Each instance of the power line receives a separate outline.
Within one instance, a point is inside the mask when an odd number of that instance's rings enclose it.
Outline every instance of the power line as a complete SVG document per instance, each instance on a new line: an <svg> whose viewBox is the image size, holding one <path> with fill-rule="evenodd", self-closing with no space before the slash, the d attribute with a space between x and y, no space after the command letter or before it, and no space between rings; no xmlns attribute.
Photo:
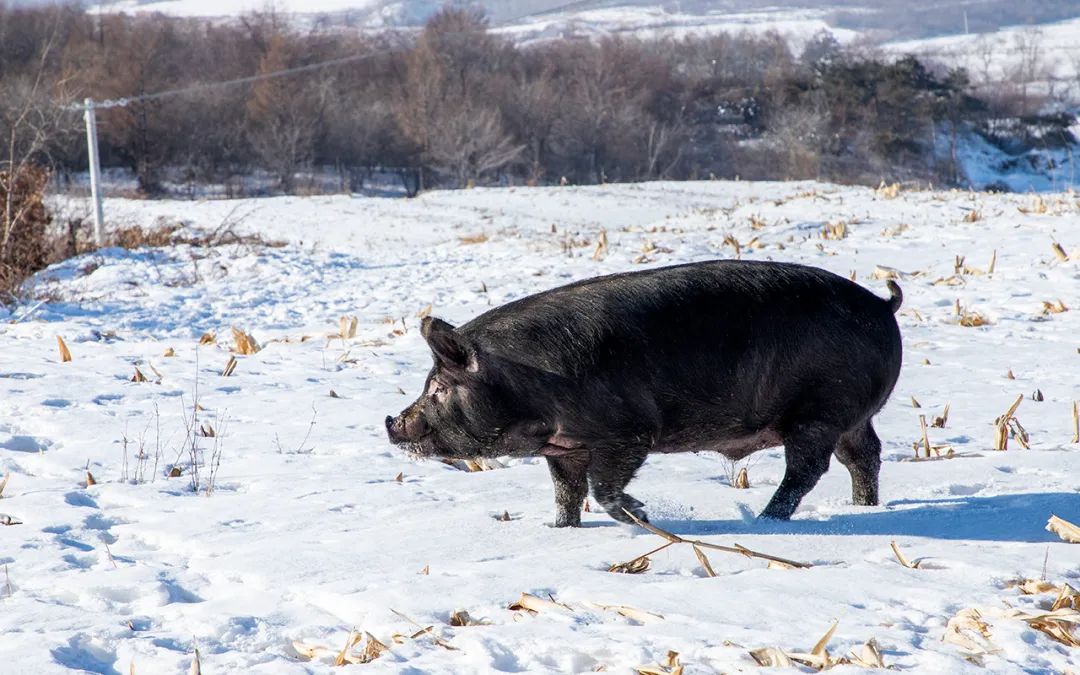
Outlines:
<svg viewBox="0 0 1080 675"><path fill-rule="evenodd" d="M258 74L230 80L198 84L185 87L139 95L93 102L89 104L98 109L122 107L132 104L200 91L222 88L233 85L251 83L278 78L331 66L362 61L379 56L393 53L398 50L388 49L357 55L348 56L267 73ZM75 110L85 110L86 104L77 104L65 107Z"/></svg>

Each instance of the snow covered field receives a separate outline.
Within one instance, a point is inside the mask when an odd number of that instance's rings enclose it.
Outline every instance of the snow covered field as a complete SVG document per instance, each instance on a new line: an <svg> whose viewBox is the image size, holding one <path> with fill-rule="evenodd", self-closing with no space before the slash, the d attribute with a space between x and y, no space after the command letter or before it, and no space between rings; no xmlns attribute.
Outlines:
<svg viewBox="0 0 1080 675"><path fill-rule="evenodd" d="M1054 594L1022 595L1009 581L1039 577L1080 587L1080 550L1043 529L1051 513L1080 524L1080 446L1072 443L1072 402L1080 397L1080 201L1075 194L995 195L955 192L886 192L821 184L711 182L433 192L412 200L335 197L194 202L106 201L111 223L184 222L211 231L225 221L287 244L99 251L41 273L36 291L49 302L17 308L0 327L0 475L9 474L0 511L21 524L0 528L0 672L187 673L197 647L204 673L337 672L332 659L355 627L392 647L376 659L346 670L379 673L630 672L677 651L686 673L757 672L748 650L769 646L806 653L837 619L828 650L836 658L874 638L886 664L910 673L1057 673L1080 666L1080 649L1066 647L1001 610L1048 608ZM738 254L745 258L797 261L834 270L886 295L877 266L898 269L906 298L900 317L906 360L898 387L876 423L884 445L881 507L853 507L847 472L835 464L788 524L756 522L783 471L782 451L768 450L749 460L749 490L729 487L726 462L710 454L652 456L631 487L657 525L680 535L811 563L810 569L769 569L763 561L710 551L711 579L688 545L651 554L651 568L637 575L606 571L663 544L659 537L591 511L582 529L554 529L551 484L543 460L512 461L492 471L468 472L435 461L415 463L387 443L382 421L416 397L430 363L416 315L430 305L436 315L457 323L513 298L591 275ZM968 606L978 608L989 625L988 654L974 656L943 638L949 618ZM993 421L1021 394L1017 412L1032 447L993 451ZM196 399L202 453L201 492L220 452L213 494L193 494L185 438ZM930 421L951 405L945 428L929 428L930 444L952 446L952 458L911 462L921 413ZM220 374L231 357L231 325L250 332L263 348L237 360L231 377ZM534 614L506 609L523 591L566 604ZM958 326L956 303L990 321L982 327ZM359 319L355 337L326 337L353 314ZM893 540L907 557L925 559L918 570L901 566L889 546ZM328 646L330 655L301 658L293 643ZM448 618L460 608L484 625L451 627ZM66 340L74 359L61 363L57 335ZM608 251L592 259L600 231L606 231ZM648 614L622 615L604 605L627 605ZM1044 314L1044 300L1071 310Z"/></svg>

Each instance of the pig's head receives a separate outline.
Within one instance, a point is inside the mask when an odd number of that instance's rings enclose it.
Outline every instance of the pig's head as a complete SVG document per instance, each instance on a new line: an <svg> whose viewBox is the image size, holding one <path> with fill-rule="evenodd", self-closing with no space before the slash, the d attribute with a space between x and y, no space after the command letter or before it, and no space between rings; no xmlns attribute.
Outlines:
<svg viewBox="0 0 1080 675"><path fill-rule="evenodd" d="M516 446L522 446L521 431L528 416L524 409L526 402L513 386L507 386L506 374L496 359L482 352L474 342L445 321L428 317L421 322L421 333L432 351L434 365L427 377L422 395L396 417L387 417L385 423L390 441L417 456L455 458L502 455L532 450L526 438L523 447L508 448L509 435L517 436Z"/></svg>

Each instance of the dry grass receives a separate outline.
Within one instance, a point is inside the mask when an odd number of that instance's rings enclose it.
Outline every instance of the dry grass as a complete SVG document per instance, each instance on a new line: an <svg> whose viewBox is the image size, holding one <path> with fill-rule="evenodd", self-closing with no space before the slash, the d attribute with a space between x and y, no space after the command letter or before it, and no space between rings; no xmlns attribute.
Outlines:
<svg viewBox="0 0 1080 675"><path fill-rule="evenodd" d="M480 244L488 241L490 237L485 233L482 232L474 235L467 235L459 237L459 242L463 245L469 245Z"/></svg>

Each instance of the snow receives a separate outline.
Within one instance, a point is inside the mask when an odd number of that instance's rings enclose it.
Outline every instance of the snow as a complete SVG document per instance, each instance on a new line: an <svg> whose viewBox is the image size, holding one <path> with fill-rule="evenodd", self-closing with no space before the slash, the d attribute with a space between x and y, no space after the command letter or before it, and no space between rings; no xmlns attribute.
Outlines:
<svg viewBox="0 0 1080 675"><path fill-rule="evenodd" d="M1018 80L1014 73L1027 67L1042 85L1041 94L1073 94L1067 98L1074 100L1080 74L1080 49L1075 38L1080 32L1080 18L1058 22L1003 28L995 32L964 35L952 35L926 39L893 42L883 45L883 49L894 54L916 54L957 67L965 68L975 82L1004 83ZM1025 59L1035 63L1024 64Z"/></svg>
<svg viewBox="0 0 1080 675"><path fill-rule="evenodd" d="M828 651L837 656L876 638L887 664L916 673L1057 673L1080 664L1080 654L1015 620L997 618L992 608L1042 606L1048 596L1023 596L1007 582L1021 576L1080 585L1080 550L1043 529L1051 513L1080 524L1080 446L1071 443L1071 404L1080 397L1080 262L1058 260L1053 241L1080 259L1080 202L1074 194L997 195L963 192L902 192L894 199L871 189L812 183L705 182L429 192L413 200L334 197L189 202L108 200L104 208L111 224L183 221L193 230L212 231L226 221L284 244L98 251L40 273L35 290L46 303L21 305L0 330L0 474L11 474L0 509L23 524L0 528L0 661L5 672L186 673L197 646L205 673L337 672L329 656L306 662L293 648L294 640L340 650L352 628L369 632L392 649L356 673L628 672L678 651L688 673L757 671L746 650L769 645L804 652L838 619ZM435 314L457 323L512 298L596 274L735 255L727 235L739 240L744 258L798 261L849 275L884 296L884 282L870 278L879 264L903 271L905 363L900 383L876 422L883 441L882 506L854 507L844 468L834 465L789 523L756 522L784 470L780 449L752 457L747 491L728 487L726 462L711 454L652 456L631 487L657 525L678 534L812 563L811 569L768 569L762 561L716 552L708 553L718 578L708 578L688 546L653 553L651 569L637 576L605 571L661 545L660 538L592 511L581 529L552 529L553 495L543 460L507 460L506 467L472 474L435 461L415 462L387 443L381 420L417 395L431 360L417 329L417 314L431 303ZM195 396L218 437L199 439L209 461L216 443L222 452L213 495L192 494L188 476L166 477L179 452ZM964 607L983 608L995 649L978 667L942 638L948 619ZM1022 393L1017 416L1031 436L1031 449L992 450L993 421ZM928 430L932 443L952 445L952 459L910 462L921 415L937 416L948 402L948 424ZM252 333L264 349L238 360L233 376L223 377L233 325ZM533 615L505 609L525 591L570 606ZM955 301L992 320L981 329L957 326ZM628 605L663 617L631 620L593 604ZM355 338L327 338L346 314L360 317ZM994 273L953 277L956 256L985 273L996 251ZM822 225L841 219L849 225L846 239L822 239ZM448 615L459 608L487 625L450 628ZM909 558L926 558L920 570L898 565L889 546L893 540ZM397 645L391 635L418 631L401 613L433 631ZM1060 299L1072 310L1043 316L1042 302ZM600 230L607 231L609 253L591 259ZM74 354L67 364L57 356L58 334ZM217 332L217 344L197 344L207 331ZM136 367L152 381L130 382Z"/></svg>

